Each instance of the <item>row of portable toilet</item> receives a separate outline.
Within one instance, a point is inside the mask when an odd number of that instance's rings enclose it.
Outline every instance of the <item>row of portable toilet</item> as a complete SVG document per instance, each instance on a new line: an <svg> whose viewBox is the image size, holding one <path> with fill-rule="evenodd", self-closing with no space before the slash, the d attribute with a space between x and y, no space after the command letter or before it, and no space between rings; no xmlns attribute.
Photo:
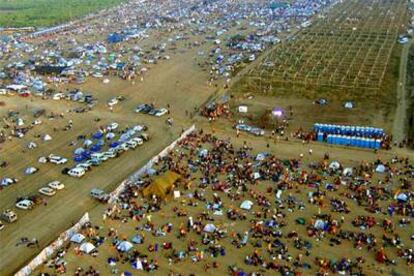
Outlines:
<svg viewBox="0 0 414 276"><path fill-rule="evenodd" d="M327 141L325 141L325 137L324 133L320 132L319 132L317 136L317 140L321 142L327 142L329 144L341 145L348 146L359 147L363 148L380 149L381 147L381 140L379 139L366 138L353 136L348 136L331 134L327 135L326 140Z"/></svg>
<svg viewBox="0 0 414 276"><path fill-rule="evenodd" d="M350 136L360 136L373 138L374 136L375 138L384 136L384 130L381 128L368 127L358 126L334 125L330 124L321 124L318 123L314 124L314 131L318 133L319 132L325 133L328 134L334 134Z"/></svg>

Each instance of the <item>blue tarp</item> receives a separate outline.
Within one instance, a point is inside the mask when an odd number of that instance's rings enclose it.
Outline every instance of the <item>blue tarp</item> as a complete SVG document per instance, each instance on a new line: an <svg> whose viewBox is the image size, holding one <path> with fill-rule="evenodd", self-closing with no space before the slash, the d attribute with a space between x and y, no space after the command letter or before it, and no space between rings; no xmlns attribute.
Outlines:
<svg viewBox="0 0 414 276"><path fill-rule="evenodd" d="M93 136L93 139L101 139L103 137L103 133L100 131L96 132Z"/></svg>

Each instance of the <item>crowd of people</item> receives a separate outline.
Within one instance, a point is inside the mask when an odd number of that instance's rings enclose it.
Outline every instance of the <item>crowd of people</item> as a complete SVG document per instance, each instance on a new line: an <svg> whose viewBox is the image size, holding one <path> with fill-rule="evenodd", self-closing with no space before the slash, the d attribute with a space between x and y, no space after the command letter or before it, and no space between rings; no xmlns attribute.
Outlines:
<svg viewBox="0 0 414 276"><path fill-rule="evenodd" d="M88 275L103 275L109 271L121 273L125 268L149 271L159 270L172 275L188 271L233 273L237 275L257 274L273 271L286 275L302 273L364 275L394 270L404 274L412 270L414 263L414 252L411 245L414 238L411 222L414 212L412 185L414 177L414 164L407 158L394 157L390 160L377 160L346 166L325 154L322 159L305 162L303 158L281 159L270 153L258 152L246 143L238 147L229 140L219 138L200 130L185 139L167 156L154 165L154 172L127 186L115 204L109 204L102 219L91 220L96 226L87 225L83 231L88 240L96 246L95 256L99 261L76 256L86 254L68 244L65 253L52 261L51 267L65 265L78 271L95 270ZM171 171L180 175L166 198L153 194L145 198L141 192L156 177ZM120 250L120 243L130 241L134 244L129 251ZM96 269L88 266L98 262L102 263ZM176 191L180 191L180 197L173 197ZM380 165L386 170L377 170Z"/></svg>

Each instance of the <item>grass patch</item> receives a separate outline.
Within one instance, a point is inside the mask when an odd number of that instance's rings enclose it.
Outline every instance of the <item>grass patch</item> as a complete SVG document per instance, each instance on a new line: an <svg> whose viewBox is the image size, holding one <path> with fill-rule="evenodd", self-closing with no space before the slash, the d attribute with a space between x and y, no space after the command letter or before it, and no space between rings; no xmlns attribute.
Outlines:
<svg viewBox="0 0 414 276"><path fill-rule="evenodd" d="M55 25L79 18L89 13L125 2L125 0L0 0L0 27L42 27Z"/></svg>

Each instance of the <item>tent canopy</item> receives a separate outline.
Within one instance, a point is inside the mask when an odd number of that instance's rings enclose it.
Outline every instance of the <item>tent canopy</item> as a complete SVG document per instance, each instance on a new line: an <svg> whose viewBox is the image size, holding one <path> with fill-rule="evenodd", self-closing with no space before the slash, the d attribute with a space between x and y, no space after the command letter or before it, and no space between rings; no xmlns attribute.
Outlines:
<svg viewBox="0 0 414 276"><path fill-rule="evenodd" d="M87 242L82 244L81 243L80 250L83 252L87 254L91 253L95 248L95 246L91 243Z"/></svg>
<svg viewBox="0 0 414 276"><path fill-rule="evenodd" d="M151 184L144 188L143 193L144 197L148 197L154 195L163 199L165 198L172 189L173 185L177 182L178 179L180 179L180 175L176 173L171 171L167 171L166 173L155 178Z"/></svg>
<svg viewBox="0 0 414 276"><path fill-rule="evenodd" d="M240 206L240 208L246 210L250 210L252 208L253 204L253 202L249 200L246 200L242 202Z"/></svg>
<svg viewBox="0 0 414 276"><path fill-rule="evenodd" d="M77 233L73 235L70 239L71 242L80 243L85 239L85 236L79 233Z"/></svg>

